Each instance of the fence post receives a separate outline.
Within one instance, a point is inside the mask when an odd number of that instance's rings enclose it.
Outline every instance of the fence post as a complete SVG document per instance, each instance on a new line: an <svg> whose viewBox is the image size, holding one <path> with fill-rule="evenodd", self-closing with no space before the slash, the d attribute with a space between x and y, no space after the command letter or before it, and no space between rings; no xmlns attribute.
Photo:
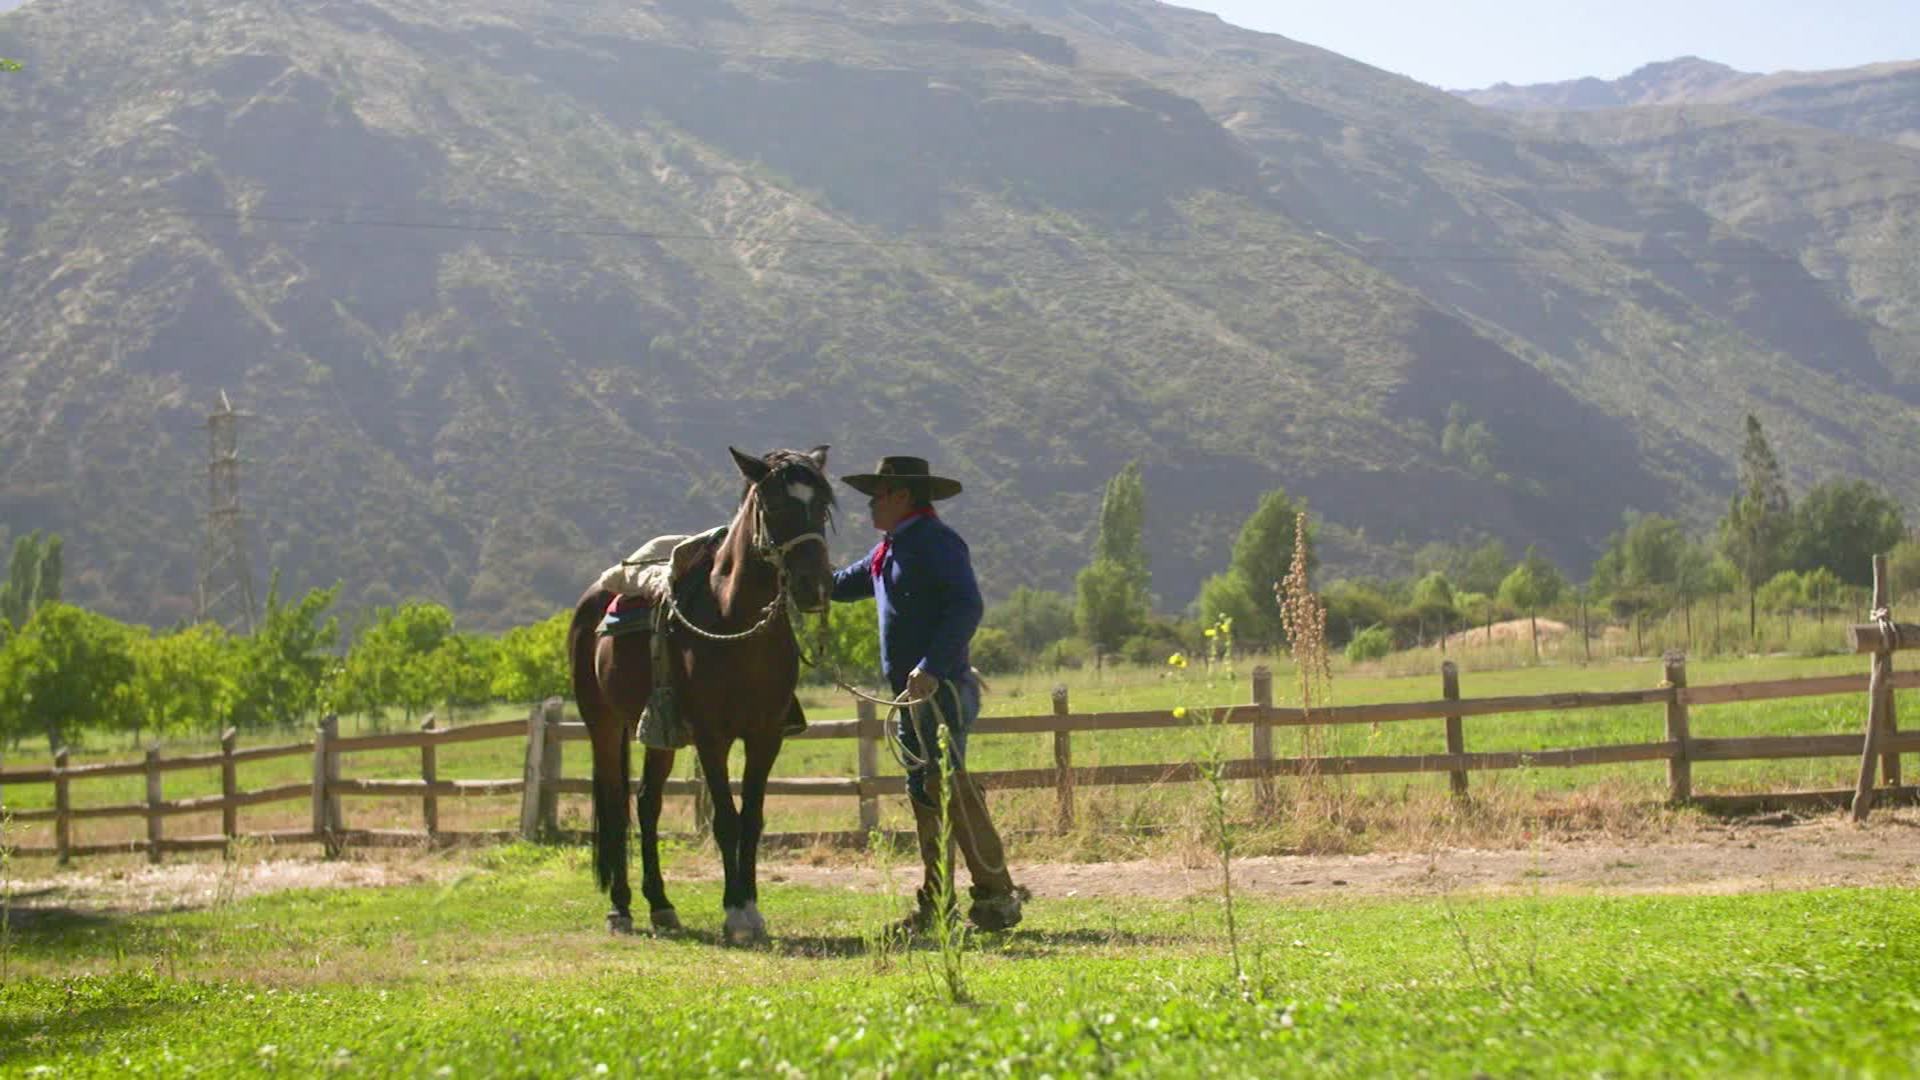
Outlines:
<svg viewBox="0 0 1920 1080"><path fill-rule="evenodd" d="M882 733L877 711L873 703L865 698L857 698L855 702L857 722L857 772L859 783L858 810L860 830L869 840L879 825L879 808L877 796L870 787L877 780L879 744Z"/></svg>
<svg viewBox="0 0 1920 1080"><path fill-rule="evenodd" d="M221 735L222 764L221 769L222 797L222 835L230 846L237 835L237 806L235 802L238 796L237 773L234 757L237 747L237 728L229 727Z"/></svg>
<svg viewBox="0 0 1920 1080"><path fill-rule="evenodd" d="M1882 725L1878 735L1882 745L1890 747L1882 757L1882 780L1889 788L1898 788L1901 784L1901 769L1899 751L1891 749L1893 736L1897 733L1893 663L1892 652L1887 653L1887 669L1882 691L1883 699L1881 713ZM1891 620L1891 589L1889 575L1885 570L1885 557L1875 558L1874 589L1876 609L1886 609Z"/></svg>
<svg viewBox="0 0 1920 1080"><path fill-rule="evenodd" d="M157 744L148 747L145 753L147 857L149 863L159 863L161 859L162 819L160 812L162 797L162 775L159 767L161 751Z"/></svg>
<svg viewBox="0 0 1920 1080"><path fill-rule="evenodd" d="M71 848L71 813L69 780L66 774L69 764L69 750L62 746L54 752L55 835L57 863L62 866L70 864Z"/></svg>
<svg viewBox="0 0 1920 1080"><path fill-rule="evenodd" d="M1668 762L1669 786L1669 800L1675 804L1684 803L1691 800L1690 721L1689 710L1681 692L1687 685L1684 652L1668 652L1663 656L1664 682L1671 692L1666 707L1666 739L1675 744L1673 755Z"/></svg>
<svg viewBox="0 0 1920 1080"><path fill-rule="evenodd" d="M433 789L437 781L437 751L431 737L438 729L436 715L430 711L421 724L421 731L429 736L429 740L421 744L421 774L424 786L422 801L423 820L428 846L432 846L439 831L439 822L437 810L437 795Z"/></svg>
<svg viewBox="0 0 1920 1080"><path fill-rule="evenodd" d="M334 744L338 739L338 716L330 714L322 718L316 730L313 793L313 826L327 857L337 856L341 849L344 826L338 795L333 786L339 779L339 753Z"/></svg>
<svg viewBox="0 0 1920 1080"><path fill-rule="evenodd" d="M1892 701L1892 642L1883 638L1878 649L1873 655L1869 685L1869 711L1863 739L1863 749L1852 812L1854 821L1863 821L1871 810L1878 745L1890 725L1887 713ZM1875 554L1872 565L1874 579L1871 620L1891 619L1887 556Z"/></svg>
<svg viewBox="0 0 1920 1080"><path fill-rule="evenodd" d="M558 809L559 787L563 770L563 747L560 728L564 716L562 699L555 697L544 702L542 733L544 745L540 762L541 770L540 796L538 806L538 825L543 838L550 838L558 835Z"/></svg>
<svg viewBox="0 0 1920 1080"><path fill-rule="evenodd" d="M1269 667L1261 665L1256 666L1252 674L1252 694L1256 712L1252 733L1252 748L1256 771L1256 801L1261 813L1272 813L1276 799L1273 766L1273 729L1271 721L1272 697L1272 675Z"/></svg>
<svg viewBox="0 0 1920 1080"><path fill-rule="evenodd" d="M544 773L543 764L546 748L544 725L544 703L537 703L532 706L529 716L523 775L523 795L520 822L522 840L533 841L539 838L539 812L541 800L541 786Z"/></svg>
<svg viewBox="0 0 1920 1080"><path fill-rule="evenodd" d="M1462 718L1458 715L1445 716L1445 736L1447 752L1450 756L1459 757L1465 754ZM1450 660L1441 665L1443 699L1450 701L1459 701L1460 695L1457 664ZM1463 800L1468 796L1469 781L1468 772L1463 762L1449 773L1452 796Z"/></svg>
<svg viewBox="0 0 1920 1080"><path fill-rule="evenodd" d="M1071 732L1063 728L1054 732L1053 743L1058 807L1057 830L1064 833L1072 829L1074 821L1074 789L1072 763ZM1055 716L1064 720L1070 715L1068 690L1065 684L1057 684L1051 691L1052 708Z"/></svg>

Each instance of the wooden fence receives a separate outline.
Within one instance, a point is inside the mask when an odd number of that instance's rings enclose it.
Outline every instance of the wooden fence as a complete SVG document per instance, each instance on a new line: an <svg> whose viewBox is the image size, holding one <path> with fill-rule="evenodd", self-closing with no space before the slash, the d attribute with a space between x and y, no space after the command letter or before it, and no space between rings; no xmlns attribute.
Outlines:
<svg viewBox="0 0 1920 1080"><path fill-rule="evenodd" d="M144 850L153 862L169 851L220 850L242 837L280 844L316 843L332 854L346 845L409 845L559 837L558 795L590 793L590 779L564 776L565 744L588 737L583 723L568 719L556 698L534 707L528 719L441 729L430 717L420 731L340 737L334 717L323 719L312 741L239 749L233 731L225 732L218 752L167 757L155 746L139 761L70 766L66 750L55 753L52 768L0 771L0 795L26 784L52 784L52 808L12 811L13 823L53 822L54 844L13 847L14 854L58 857ZM1896 673L1876 637L1859 649L1876 652L1870 718L1860 734L1698 738L1689 731L1693 707L1869 692L1869 676L1850 675L1689 687L1682 657L1665 657L1659 686L1638 690L1461 699L1455 665L1444 663L1438 700L1332 706L1307 711L1273 705L1271 677L1264 667L1252 674L1251 701L1216 710L1224 724L1248 727L1250 756L1224 763L1227 778L1254 781L1258 801L1271 802L1277 776L1448 773L1454 794L1467 797L1471 772L1523 768L1557 768L1635 762L1666 762L1669 799L1730 809L1771 804L1846 805L1854 790L1695 798L1691 770L1695 762L1863 756L1863 784L1871 788L1874 759L1885 782L1880 798L1913 798L1914 791L1900 787L1900 753L1920 751L1920 734L1895 731L1890 704L1894 688L1920 688L1920 672ZM981 718L974 735L1051 735L1054 766L975 773L990 790L1054 789L1060 830L1073 826L1075 791L1086 786L1184 783L1203 778L1199 762L1074 766L1073 734L1191 726L1165 709L1076 715L1062 687L1047 714ZM1469 752L1465 720L1496 715L1656 705L1666 709L1663 740L1587 747ZM814 723L799 739L857 739L857 775L850 777L774 777L767 786L771 796L833 796L857 799L858 838L879 824L879 799L906 790L898 770L880 771L883 725L873 707L861 701L856 719ZM1272 751L1275 728L1437 720L1445 720L1446 754L1282 757ZM436 748L456 743L509 738L526 740L523 776L509 779L438 779ZM510 794L522 796L518 829L456 832L439 829L439 798ZM423 827L418 830L350 829L342 799L368 796L419 798ZM355 752L411 748L420 751L420 779L357 779L343 775L342 758ZM248 791L240 789L235 775L240 764L293 755L312 755L311 781ZM237 819L242 808L295 800L311 802L311 829L244 833ZM145 775L145 801L118 805L74 806L70 790L75 781ZM145 818L146 838L114 844L75 843L74 822L113 818ZM168 771L219 767L221 794L168 800L162 790ZM219 834L167 837L162 826L169 816L216 811L223 817ZM672 779L666 794L701 797L697 779ZM1907 639L1920 643L1920 626Z"/></svg>

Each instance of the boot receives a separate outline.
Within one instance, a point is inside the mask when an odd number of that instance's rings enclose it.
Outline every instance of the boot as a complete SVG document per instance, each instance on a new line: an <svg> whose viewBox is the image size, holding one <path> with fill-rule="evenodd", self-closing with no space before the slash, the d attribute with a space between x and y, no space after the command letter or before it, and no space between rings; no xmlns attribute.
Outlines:
<svg viewBox="0 0 1920 1080"><path fill-rule="evenodd" d="M1012 929L1022 921L1022 900L1018 890L996 893L989 893L976 886L970 890L973 901L968 912L968 920L983 931L1002 931Z"/></svg>
<svg viewBox="0 0 1920 1080"><path fill-rule="evenodd" d="M979 929L995 931L1009 929L1021 922L1021 898L1007 870L1003 844L990 818L981 786L964 770L955 770L950 778L953 791L948 806L952 843L965 862L972 881L969 918ZM922 893L934 896L939 885L939 810L911 799L925 872ZM942 794L937 777L929 775L925 783L929 796L937 802ZM953 851L949 851L949 866L954 865Z"/></svg>
<svg viewBox="0 0 1920 1080"><path fill-rule="evenodd" d="M890 935L903 941L910 941L934 932L937 905L933 895L923 888L915 892L915 908L913 912L891 924L888 929ZM947 912L949 920L956 918L956 909L949 905Z"/></svg>
<svg viewBox="0 0 1920 1080"><path fill-rule="evenodd" d="M949 804L953 837L963 854L977 896L1012 895L1015 890L1006 862L1004 847L989 814L983 790L967 770L961 769L951 775L953 789Z"/></svg>

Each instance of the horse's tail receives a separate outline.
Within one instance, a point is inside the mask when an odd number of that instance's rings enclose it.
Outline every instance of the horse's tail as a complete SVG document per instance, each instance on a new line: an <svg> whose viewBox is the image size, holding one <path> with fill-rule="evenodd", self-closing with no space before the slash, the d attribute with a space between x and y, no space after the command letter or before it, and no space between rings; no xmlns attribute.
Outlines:
<svg viewBox="0 0 1920 1080"><path fill-rule="evenodd" d="M627 864L628 835L630 831L629 802L630 747L621 726L602 692L594 665L597 646L596 626L615 596L610 591L597 589L589 590L577 604L566 638L577 705L591 738L593 761L593 810L596 878L601 891L610 890L618 872Z"/></svg>

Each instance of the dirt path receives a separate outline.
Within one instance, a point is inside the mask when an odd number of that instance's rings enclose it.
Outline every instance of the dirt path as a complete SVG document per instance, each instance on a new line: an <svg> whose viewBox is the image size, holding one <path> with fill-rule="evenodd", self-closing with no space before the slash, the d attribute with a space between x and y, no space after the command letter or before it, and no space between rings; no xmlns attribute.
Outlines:
<svg viewBox="0 0 1920 1080"><path fill-rule="evenodd" d="M1235 883L1241 894L1311 898L1348 895L1414 897L1448 893L1579 892L1624 893L1725 893L1836 886L1920 886L1920 809L1877 812L1868 828L1857 828L1837 814L1804 819L1782 814L1701 828L1657 842L1629 844L1590 842L1547 844L1524 850L1457 849L1344 856L1267 856L1236 860ZM457 856L386 853L334 861L278 858L226 868L215 860L52 873L44 870L5 882L16 912L55 908L127 912L207 907L220 901L286 889L373 887L444 881L473 868ZM1014 865L1015 876L1039 898L1125 896L1178 899L1217 888L1217 867L1154 858L1130 862ZM776 861L762 863L762 881L877 892L886 878L871 864L819 865ZM672 876L681 880L717 877L710 859L683 860ZM892 872L898 889L910 889L918 870L902 861Z"/></svg>
<svg viewBox="0 0 1920 1080"><path fill-rule="evenodd" d="M1920 811L1906 810L1876 813L1869 828L1857 828L1838 814L1806 819L1780 814L1699 829L1664 841L1626 845L1587 842L1543 845L1523 850L1458 849L1337 856L1273 856L1236 859L1234 876L1236 892L1272 896L1368 895L1413 897L1446 893L1577 892L1628 893L1726 893L1839 886L1920 885ZM1126 896L1178 899L1218 888L1218 867L1156 859L1113 863L1014 865L1015 878L1040 898ZM870 868L775 865L768 870L773 879L829 887L877 889L882 876ZM903 866L894 876L909 883L917 870Z"/></svg>

